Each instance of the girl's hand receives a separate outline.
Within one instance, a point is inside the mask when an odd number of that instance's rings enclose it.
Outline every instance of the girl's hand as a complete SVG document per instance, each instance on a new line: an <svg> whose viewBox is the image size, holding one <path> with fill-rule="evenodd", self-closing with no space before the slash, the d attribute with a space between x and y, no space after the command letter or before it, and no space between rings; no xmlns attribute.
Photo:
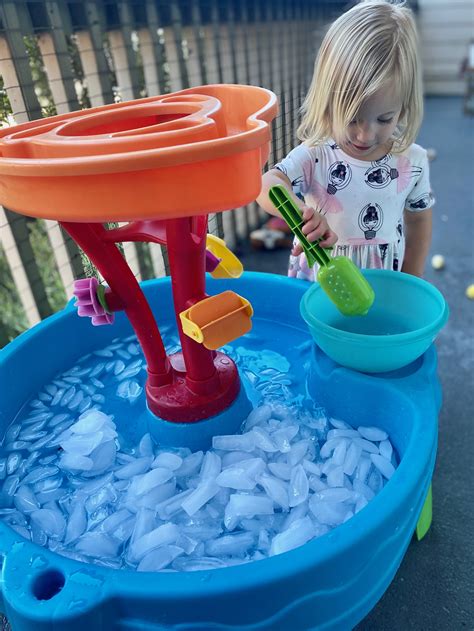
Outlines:
<svg viewBox="0 0 474 631"><path fill-rule="evenodd" d="M322 247L328 247L335 244L338 238L338 237L330 228L325 217L314 209L306 205L301 205L300 208L302 210L304 223L302 230L309 242L313 242L321 238L319 244ZM292 250L292 255L297 256L303 252L302 246L298 243Z"/></svg>

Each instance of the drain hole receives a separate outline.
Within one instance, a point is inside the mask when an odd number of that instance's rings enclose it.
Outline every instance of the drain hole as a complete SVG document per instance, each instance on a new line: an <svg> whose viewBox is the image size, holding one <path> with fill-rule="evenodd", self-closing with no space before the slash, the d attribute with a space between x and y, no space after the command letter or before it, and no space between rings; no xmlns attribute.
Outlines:
<svg viewBox="0 0 474 631"><path fill-rule="evenodd" d="M39 600L49 600L59 593L65 584L65 577L59 570L48 570L37 577L32 587L32 594Z"/></svg>

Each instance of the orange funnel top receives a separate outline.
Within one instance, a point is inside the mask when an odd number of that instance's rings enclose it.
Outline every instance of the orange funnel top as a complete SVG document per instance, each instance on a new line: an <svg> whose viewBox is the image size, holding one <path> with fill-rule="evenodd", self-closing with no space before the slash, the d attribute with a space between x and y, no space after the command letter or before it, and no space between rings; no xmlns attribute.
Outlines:
<svg viewBox="0 0 474 631"><path fill-rule="evenodd" d="M268 158L270 139L270 123L277 113L276 96L271 92L259 87L235 85L211 85L188 89L180 92L110 105L34 121L0 131L0 203L20 213L63 221L98 222L180 217L221 211L241 206L255 199L260 192L262 168Z"/></svg>

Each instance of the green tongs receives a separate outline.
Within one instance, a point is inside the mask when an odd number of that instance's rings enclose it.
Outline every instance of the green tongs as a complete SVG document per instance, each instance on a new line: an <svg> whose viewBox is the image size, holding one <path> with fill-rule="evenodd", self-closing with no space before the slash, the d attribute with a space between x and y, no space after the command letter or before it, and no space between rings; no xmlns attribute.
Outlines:
<svg viewBox="0 0 474 631"><path fill-rule="evenodd" d="M374 300L374 291L357 266L348 258L344 256L331 257L317 242L309 242L302 231L304 223L301 212L283 185L277 185L270 188L269 193L270 199L300 242L310 268L316 263L320 266L316 277L320 285L330 299L344 315L366 315Z"/></svg>

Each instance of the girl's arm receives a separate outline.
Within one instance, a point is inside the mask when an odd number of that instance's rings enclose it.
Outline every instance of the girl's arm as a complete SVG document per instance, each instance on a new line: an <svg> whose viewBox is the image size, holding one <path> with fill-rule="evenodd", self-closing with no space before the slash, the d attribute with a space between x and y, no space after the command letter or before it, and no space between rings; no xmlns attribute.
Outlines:
<svg viewBox="0 0 474 631"><path fill-rule="evenodd" d="M404 216L404 223L406 243L404 260L402 268L402 271L417 276L422 277L431 242L432 230L432 210L428 209L421 212L412 212L405 209Z"/></svg>
<svg viewBox="0 0 474 631"><path fill-rule="evenodd" d="M256 201L266 212L275 216L281 216L269 198L269 190L272 186L279 185L283 185L300 209L303 205L301 201L294 193L289 178L283 174L279 169L271 169L265 173L262 178L262 189Z"/></svg>
<svg viewBox="0 0 474 631"><path fill-rule="evenodd" d="M320 246L327 247L334 244L337 240L337 236L330 228L325 218L314 209L303 203L294 193L289 178L277 169L271 169L263 175L261 192L257 198L257 202L266 212L279 217L280 215L272 203L269 198L268 192L271 187L275 185L283 185L303 213L303 219L305 223L302 229L308 240L311 242L321 238ZM298 244L293 249L292 253L296 256L302 252L302 247Z"/></svg>

